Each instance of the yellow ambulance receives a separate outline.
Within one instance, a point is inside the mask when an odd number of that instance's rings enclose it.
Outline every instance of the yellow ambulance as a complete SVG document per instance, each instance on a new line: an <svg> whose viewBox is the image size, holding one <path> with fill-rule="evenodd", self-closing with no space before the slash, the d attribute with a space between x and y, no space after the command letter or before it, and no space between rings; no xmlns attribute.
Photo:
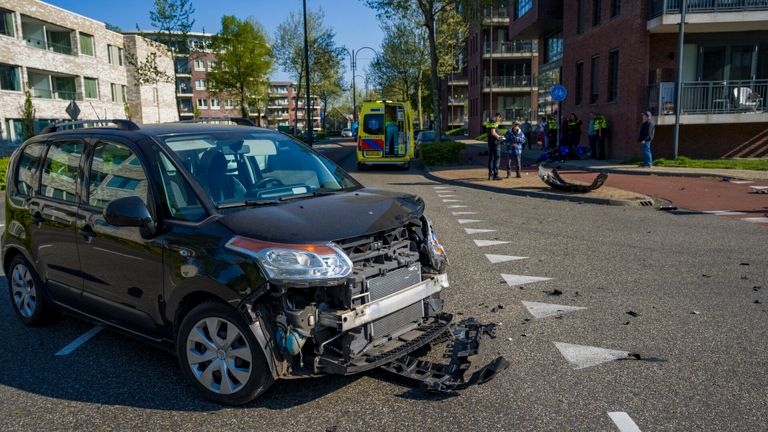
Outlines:
<svg viewBox="0 0 768 432"><path fill-rule="evenodd" d="M357 142L357 165L360 170L372 165L388 164L393 165L399 165L407 168L414 157L415 142L413 132L412 111L408 102L379 101L365 101L361 108Z"/></svg>

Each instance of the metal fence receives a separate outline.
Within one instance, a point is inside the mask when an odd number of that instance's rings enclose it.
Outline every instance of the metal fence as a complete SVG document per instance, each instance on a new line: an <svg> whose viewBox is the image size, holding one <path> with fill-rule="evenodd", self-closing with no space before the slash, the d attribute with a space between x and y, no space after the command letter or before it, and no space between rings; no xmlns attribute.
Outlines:
<svg viewBox="0 0 768 432"><path fill-rule="evenodd" d="M768 80L750 80L746 81L718 81L696 82L684 82L681 91L681 114L716 114L762 112L768 112L766 105L766 96L768 96ZM666 82L650 86L648 93L648 108L655 115L675 115L675 83Z"/></svg>
<svg viewBox="0 0 768 432"><path fill-rule="evenodd" d="M519 75L517 76L496 76L491 78L485 77L483 85L484 88L494 88L498 89L505 88L532 87L535 85L535 77L524 75Z"/></svg>
<svg viewBox="0 0 768 432"><path fill-rule="evenodd" d="M518 40L514 41L496 41L492 44L489 42L484 43L484 54L508 54L521 53L525 54L536 53L538 52L538 45L535 41L525 40Z"/></svg>
<svg viewBox="0 0 768 432"><path fill-rule="evenodd" d="M741 11L749 11L768 10L768 0L654 0L650 0L650 18L654 18L666 14L680 14L683 1L687 2L686 9L688 13L738 12Z"/></svg>

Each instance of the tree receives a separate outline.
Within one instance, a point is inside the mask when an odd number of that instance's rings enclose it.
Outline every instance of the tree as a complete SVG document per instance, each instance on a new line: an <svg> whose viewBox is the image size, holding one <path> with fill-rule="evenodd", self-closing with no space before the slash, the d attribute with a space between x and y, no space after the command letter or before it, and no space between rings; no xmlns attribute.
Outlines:
<svg viewBox="0 0 768 432"><path fill-rule="evenodd" d="M154 47L154 49L149 51L145 57L141 59L136 55L130 52L126 51L125 56L126 61L134 70L132 75L139 87L149 85L153 85L153 91L157 93L157 97L155 99L158 117L158 124L160 121L160 100L159 83L173 83L175 78L169 74L161 67L158 59L159 55L166 55L169 50L167 47L154 43L150 43L149 47Z"/></svg>
<svg viewBox="0 0 768 432"><path fill-rule="evenodd" d="M36 112L32 102L32 97L29 90L25 90L24 95L25 96L24 101L20 109L22 128L23 137L25 141L35 135L34 127L34 120Z"/></svg>
<svg viewBox="0 0 768 432"><path fill-rule="evenodd" d="M321 99L329 100L342 91L341 64L344 54L344 49L336 45L334 31L324 23L325 15L322 9L307 12L307 18L310 76L310 84ZM274 52L278 63L282 70L290 75L291 79L297 83L297 93L301 96L305 67L303 49L303 35L296 29L301 29L303 25L303 17L297 13L291 13L286 20L277 27L275 34Z"/></svg>
<svg viewBox="0 0 768 432"><path fill-rule="evenodd" d="M240 20L234 16L223 16L222 21L222 30L213 37L211 46L213 51L217 53L217 61L207 75L207 83L210 91L217 95L226 95L238 100L242 116L247 118L249 113L249 103L257 101L263 101L266 97L269 85L268 77L273 68L274 56L269 44L267 33L261 25L251 17L244 20Z"/></svg>
<svg viewBox="0 0 768 432"><path fill-rule="evenodd" d="M440 55L448 54L438 46L446 35L461 39L466 36L461 34L462 29L450 26L459 23L466 29L466 23L482 19L482 9L491 6L500 6L508 2L500 0L363 0L370 7L378 11L381 17L395 16L404 19L415 19L426 32L426 37L429 54L432 102L436 112L441 107L439 86L440 78L446 75L441 73L441 66ZM435 115L434 130L442 130L441 115Z"/></svg>

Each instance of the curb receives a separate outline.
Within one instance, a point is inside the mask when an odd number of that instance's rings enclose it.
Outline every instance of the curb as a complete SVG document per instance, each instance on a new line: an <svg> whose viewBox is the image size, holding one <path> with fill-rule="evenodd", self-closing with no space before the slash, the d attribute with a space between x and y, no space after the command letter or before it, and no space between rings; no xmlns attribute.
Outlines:
<svg viewBox="0 0 768 432"><path fill-rule="evenodd" d="M738 180L747 180L758 181L754 179L746 176L732 175L725 176L725 175L709 173L676 172L654 171L652 169L647 169L643 171L634 170L630 171L620 169L588 167L572 165L566 162L559 165L564 168L594 172L603 172L611 174L621 174L628 175L649 176L672 177L701 178L705 178L722 179L726 177Z"/></svg>
<svg viewBox="0 0 768 432"><path fill-rule="evenodd" d="M445 179L433 173L433 172L419 160L420 167L424 173L425 177L431 180L455 186L459 186L511 195L545 199L560 201L564 201L593 204L632 207L652 207L656 204L651 196L641 200L627 200L589 197L576 195L566 195L554 192L545 192L517 189L504 188L491 186L481 185L454 180Z"/></svg>

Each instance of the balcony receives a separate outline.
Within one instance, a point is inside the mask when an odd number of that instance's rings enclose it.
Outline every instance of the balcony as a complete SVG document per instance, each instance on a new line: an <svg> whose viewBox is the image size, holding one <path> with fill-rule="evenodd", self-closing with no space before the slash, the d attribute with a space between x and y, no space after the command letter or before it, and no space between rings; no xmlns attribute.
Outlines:
<svg viewBox="0 0 768 432"><path fill-rule="evenodd" d="M178 101L180 115L185 116L189 116L194 115L194 109L193 104L191 99L183 99Z"/></svg>
<svg viewBox="0 0 768 432"><path fill-rule="evenodd" d="M190 79L176 79L176 92L178 96L193 96L193 91Z"/></svg>
<svg viewBox="0 0 768 432"><path fill-rule="evenodd" d="M449 75L447 79L447 82L449 86L468 86L468 78L465 76L457 76Z"/></svg>
<svg viewBox="0 0 768 432"><path fill-rule="evenodd" d="M510 125L514 122L522 123L526 119L536 118L535 117L531 108L511 107L498 111L502 116L501 125ZM485 121L486 119L490 119L495 112L484 111L482 119Z"/></svg>
<svg viewBox="0 0 768 432"><path fill-rule="evenodd" d="M179 60L178 58L175 62L176 72L175 70L176 75L184 75L186 76L191 75L191 68L188 60L184 59Z"/></svg>
<svg viewBox="0 0 768 432"><path fill-rule="evenodd" d="M449 96L448 99L448 105L451 106L461 106L465 105L467 101L467 97L465 96Z"/></svg>
<svg viewBox="0 0 768 432"><path fill-rule="evenodd" d="M690 82L684 82L681 91L681 124L728 123L741 123L764 122L768 121L768 109L766 105L766 96L768 96L768 79L761 80ZM650 111L657 116L657 125L674 125L675 103L675 82L665 82L650 86L648 90L648 106Z"/></svg>
<svg viewBox="0 0 768 432"><path fill-rule="evenodd" d="M40 72L28 71L29 90L32 97L44 99L54 99L71 101L78 99L76 91L75 77L71 76L55 75Z"/></svg>
<svg viewBox="0 0 768 432"><path fill-rule="evenodd" d="M510 20L508 10L502 7L503 8L485 8L483 12L483 25L490 26L496 25L505 26L509 25Z"/></svg>
<svg viewBox="0 0 768 432"><path fill-rule="evenodd" d="M497 41L492 44L489 41L484 44L483 58L499 58L503 59L524 58L529 58L538 52L538 45L535 41L527 40L519 40L515 41Z"/></svg>
<svg viewBox="0 0 768 432"><path fill-rule="evenodd" d="M458 126L460 127L465 125L467 120L465 117L452 117L448 119L448 125L451 126Z"/></svg>
<svg viewBox="0 0 768 432"><path fill-rule="evenodd" d="M535 90L535 77L520 75L518 76L496 76L491 78L485 77L483 84L483 91L486 92L492 91L497 92L502 92L506 91L511 92L529 92Z"/></svg>
<svg viewBox="0 0 768 432"><path fill-rule="evenodd" d="M22 34L26 45L30 47L68 55L73 55L74 51L72 43L72 30L62 27L36 20L22 14L21 19Z"/></svg>
<svg viewBox="0 0 768 432"><path fill-rule="evenodd" d="M683 1L687 2L686 11L686 32L736 32L764 30L768 27L768 0L650 0L648 27L646 28L653 33L674 33L678 32Z"/></svg>

